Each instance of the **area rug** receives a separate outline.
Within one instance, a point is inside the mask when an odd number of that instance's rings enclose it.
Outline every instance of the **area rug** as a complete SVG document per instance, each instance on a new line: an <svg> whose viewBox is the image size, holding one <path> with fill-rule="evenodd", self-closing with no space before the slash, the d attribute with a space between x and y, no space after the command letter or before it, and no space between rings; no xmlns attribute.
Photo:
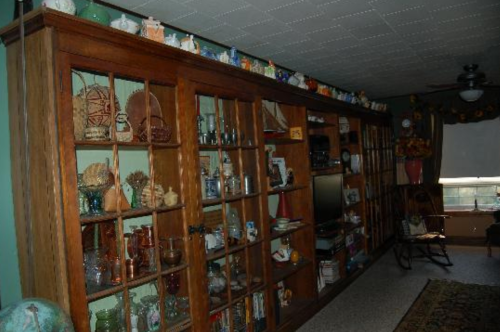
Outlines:
<svg viewBox="0 0 500 332"><path fill-rule="evenodd" d="M500 286L495 286L468 284L447 280L429 280L425 287L396 328L394 332L495 332L500 331Z"/></svg>

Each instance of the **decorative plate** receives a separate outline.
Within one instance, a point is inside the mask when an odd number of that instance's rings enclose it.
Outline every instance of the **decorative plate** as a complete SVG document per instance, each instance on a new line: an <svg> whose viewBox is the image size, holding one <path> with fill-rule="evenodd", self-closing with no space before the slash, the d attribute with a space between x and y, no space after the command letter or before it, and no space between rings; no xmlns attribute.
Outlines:
<svg viewBox="0 0 500 332"><path fill-rule="evenodd" d="M142 89L133 92L129 97L126 104L126 113L128 114L129 120L132 126L134 133L138 133L140 128L139 128L142 121L146 116L146 100L145 91ZM150 92L150 108L151 116L157 116L161 117L161 108L160 104L158 100L154 94Z"/></svg>

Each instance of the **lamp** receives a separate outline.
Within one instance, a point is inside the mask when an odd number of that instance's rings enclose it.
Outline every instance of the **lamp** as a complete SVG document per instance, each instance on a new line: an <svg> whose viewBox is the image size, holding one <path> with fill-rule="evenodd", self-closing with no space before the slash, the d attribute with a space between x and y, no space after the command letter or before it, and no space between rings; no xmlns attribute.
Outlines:
<svg viewBox="0 0 500 332"><path fill-rule="evenodd" d="M474 102L478 100L483 94L484 91L480 89L477 89L473 88L471 89L461 90L459 94L462 99L467 102Z"/></svg>

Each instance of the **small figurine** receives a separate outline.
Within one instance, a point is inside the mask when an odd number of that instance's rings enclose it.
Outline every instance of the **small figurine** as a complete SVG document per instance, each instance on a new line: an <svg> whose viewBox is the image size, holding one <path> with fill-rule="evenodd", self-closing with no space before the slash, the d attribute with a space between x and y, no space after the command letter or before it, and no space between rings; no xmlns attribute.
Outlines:
<svg viewBox="0 0 500 332"><path fill-rule="evenodd" d="M165 38L165 44L176 48L180 48L181 45L179 40L177 38L175 33L174 33L172 34L171 34L166 37Z"/></svg>
<svg viewBox="0 0 500 332"><path fill-rule="evenodd" d="M308 78L305 83L308 87L309 91L316 92L318 88L318 85L316 81L312 78Z"/></svg>
<svg viewBox="0 0 500 332"><path fill-rule="evenodd" d="M204 45L201 51L201 55L205 57L209 58L213 60L218 60L217 55L210 49L205 46Z"/></svg>
<svg viewBox="0 0 500 332"><path fill-rule="evenodd" d="M288 84L295 86L298 86L300 82L297 76L295 75L298 73L294 73L296 74L290 76L288 80Z"/></svg>
<svg viewBox="0 0 500 332"><path fill-rule="evenodd" d="M270 60L269 61L269 66L266 66L265 69L264 73L266 77L268 77L274 79L276 78L276 71L274 63Z"/></svg>
<svg viewBox="0 0 500 332"><path fill-rule="evenodd" d="M228 51L225 51L221 53L218 56L218 60L223 63L229 64L230 58L229 60L229 56L227 52Z"/></svg>
<svg viewBox="0 0 500 332"><path fill-rule="evenodd" d="M240 67L241 65L240 60L237 54L237 50L233 45L230 50L229 64L234 65L232 66Z"/></svg>
<svg viewBox="0 0 500 332"><path fill-rule="evenodd" d="M285 83L287 82L289 78L289 74L285 71L282 71L281 69L276 72L276 79L278 82Z"/></svg>
<svg viewBox="0 0 500 332"><path fill-rule="evenodd" d="M124 31L132 34L136 34L138 32L139 28L139 24L130 19L127 18L125 14L122 14L120 18L113 20L110 24L110 26L116 29Z"/></svg>
<svg viewBox="0 0 500 332"><path fill-rule="evenodd" d="M308 89L308 87L305 81L305 78L303 74L298 72L297 72L293 75L299 80L298 87L304 89Z"/></svg>
<svg viewBox="0 0 500 332"><path fill-rule="evenodd" d="M337 99L338 97L338 93L336 89L334 88L332 88L331 94L332 98Z"/></svg>
<svg viewBox="0 0 500 332"><path fill-rule="evenodd" d="M186 35L186 37L182 38L181 41L181 49L190 52L194 54L200 54L200 46L198 42L194 40L194 36L192 35Z"/></svg>
<svg viewBox="0 0 500 332"><path fill-rule="evenodd" d="M263 75L265 74L265 70L263 66L262 66L258 60L254 60L251 67L251 72Z"/></svg>
<svg viewBox="0 0 500 332"><path fill-rule="evenodd" d="M173 191L171 186L170 188L169 186L169 190L164 196L164 202L167 207L170 207L176 205L178 201L178 194Z"/></svg>
<svg viewBox="0 0 500 332"><path fill-rule="evenodd" d="M246 57L242 57L244 58L241 61L241 68L249 71L251 70L251 66L250 59L249 61Z"/></svg>
<svg viewBox="0 0 500 332"><path fill-rule="evenodd" d="M164 27L162 26L160 21L156 20L154 20L152 16L147 19L143 19L142 24L141 32L141 36L149 39L152 40L162 43L164 42Z"/></svg>

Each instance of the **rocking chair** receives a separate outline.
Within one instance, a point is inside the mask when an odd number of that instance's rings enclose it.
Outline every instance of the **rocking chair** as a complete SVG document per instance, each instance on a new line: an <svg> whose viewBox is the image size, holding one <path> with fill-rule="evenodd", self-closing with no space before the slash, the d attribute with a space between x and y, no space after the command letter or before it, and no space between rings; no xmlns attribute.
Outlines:
<svg viewBox="0 0 500 332"><path fill-rule="evenodd" d="M416 258L427 258L432 262L442 266L453 266L446 250L444 228L444 220L450 216L442 214L443 210L442 203L442 188L438 185L419 185L417 186L401 186L399 192L399 199L402 200L398 215L399 226L396 235L396 241L393 249L398 263L402 268L408 270L412 269L412 261ZM437 205L441 202L440 206Z"/></svg>

